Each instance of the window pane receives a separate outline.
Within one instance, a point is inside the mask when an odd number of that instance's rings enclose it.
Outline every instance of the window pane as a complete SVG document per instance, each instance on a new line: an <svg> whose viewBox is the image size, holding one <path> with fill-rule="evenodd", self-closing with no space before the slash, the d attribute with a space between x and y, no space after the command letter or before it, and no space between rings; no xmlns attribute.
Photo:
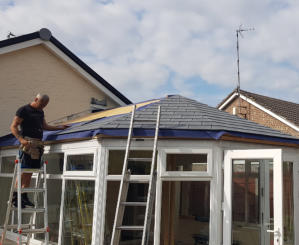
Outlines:
<svg viewBox="0 0 299 245"><path fill-rule="evenodd" d="M16 156L10 156L8 157L2 157L1 169L1 173L13 173L14 171Z"/></svg>
<svg viewBox="0 0 299 245"><path fill-rule="evenodd" d="M0 222L1 226L4 224L7 207L7 203L9 196L11 186L12 182L12 178L0 177L0 186L1 190L0 207Z"/></svg>
<svg viewBox="0 0 299 245"><path fill-rule="evenodd" d="M64 214L63 225L63 229L62 244L82 244L87 245L91 244L92 234L93 215L94 203L94 181L67 180L65 186Z"/></svg>
<svg viewBox="0 0 299 245"><path fill-rule="evenodd" d="M94 155L92 154L85 154L83 155L71 155L67 156L67 171L92 171L93 167L93 163Z"/></svg>
<svg viewBox="0 0 299 245"><path fill-rule="evenodd" d="M233 165L233 221L238 222L252 223L259 224L259 162L254 162L242 160L234 160Z"/></svg>
<svg viewBox="0 0 299 245"><path fill-rule="evenodd" d="M47 197L48 201L48 219L50 230L49 237L50 242L53 242L57 243L58 242L59 220L60 214L61 194L62 184L62 180L55 180L49 179L48 181L47 179L48 193ZM37 223L38 227L43 227L44 225L44 219L42 213L41 215L37 215ZM39 197L38 202L41 207L43 204L43 195L39 193ZM35 237L40 240L44 239L44 234L39 234Z"/></svg>
<svg viewBox="0 0 299 245"><path fill-rule="evenodd" d="M50 174L62 174L63 170L64 154L62 153L51 153L49 154L45 154L43 157L45 161L48 161L47 169L47 173Z"/></svg>
<svg viewBox="0 0 299 245"><path fill-rule="evenodd" d="M122 173L123 164L125 155L125 151L121 150L111 150L110 149L109 154L108 175L121 175ZM140 175L146 175L150 174L150 172L151 162L133 161L129 161L128 165L128 169L131 169L131 173L133 174ZM132 158L152 158L152 151L131 151L129 157Z"/></svg>
<svg viewBox="0 0 299 245"><path fill-rule="evenodd" d="M104 244L110 245L115 214L120 182L118 181L108 181L107 184L106 210L105 223ZM136 225L138 226L143 225L144 221L145 210L145 206L141 207L126 207L123 220L123 225ZM127 201L130 202L142 202L146 201L148 188L148 184L139 183L137 184L130 184L128 192ZM126 244L135 245L141 245L142 231L122 231L121 234L120 245L128 245ZM149 244L153 244L153 237L151 232ZM151 221L151 230L153 232L154 216Z"/></svg>
<svg viewBox="0 0 299 245"><path fill-rule="evenodd" d="M290 245L294 244L294 208L293 195L294 191L293 184L293 163L291 162L284 162L283 167L283 192L284 198L283 196L284 204L284 241L286 245Z"/></svg>
<svg viewBox="0 0 299 245"><path fill-rule="evenodd" d="M164 181L162 187L161 233L160 244L209 244L210 201L210 182L206 181L185 181L181 182L177 181Z"/></svg>
<svg viewBox="0 0 299 245"><path fill-rule="evenodd" d="M167 165L166 170L169 171L197 171L206 172L207 170L207 154L167 154Z"/></svg>

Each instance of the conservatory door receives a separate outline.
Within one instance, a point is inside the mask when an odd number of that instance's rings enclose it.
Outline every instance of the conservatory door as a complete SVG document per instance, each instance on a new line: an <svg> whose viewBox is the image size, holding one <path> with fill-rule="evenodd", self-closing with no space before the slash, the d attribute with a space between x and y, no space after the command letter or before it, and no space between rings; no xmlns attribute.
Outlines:
<svg viewBox="0 0 299 245"><path fill-rule="evenodd" d="M224 169L224 201L223 206L224 210L223 229L223 237L224 245L283 245L283 185L282 151L279 149L265 150L230 150L225 152Z"/></svg>

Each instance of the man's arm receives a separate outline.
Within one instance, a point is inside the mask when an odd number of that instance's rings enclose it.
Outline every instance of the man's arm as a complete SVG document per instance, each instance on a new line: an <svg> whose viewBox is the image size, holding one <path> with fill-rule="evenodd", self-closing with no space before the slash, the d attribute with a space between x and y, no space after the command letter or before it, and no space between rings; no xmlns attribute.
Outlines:
<svg viewBox="0 0 299 245"><path fill-rule="evenodd" d="M54 126L47 124L47 123L44 118L43 123L43 129L50 131L61 130L65 129L69 127L68 125L64 125Z"/></svg>
<svg viewBox="0 0 299 245"><path fill-rule="evenodd" d="M23 120L23 119L17 116L15 116L10 127L12 134L18 139L21 144L26 145L30 143L21 136L18 128L21 124Z"/></svg>

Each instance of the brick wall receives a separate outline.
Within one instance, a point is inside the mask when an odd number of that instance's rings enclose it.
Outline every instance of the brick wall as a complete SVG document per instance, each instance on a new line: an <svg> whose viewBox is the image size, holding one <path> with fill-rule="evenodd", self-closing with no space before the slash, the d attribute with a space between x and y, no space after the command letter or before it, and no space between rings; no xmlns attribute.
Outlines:
<svg viewBox="0 0 299 245"><path fill-rule="evenodd" d="M242 99L241 100L240 98L241 102L239 107L239 99L234 99L230 104L223 109L225 111L231 113L229 114L233 114L233 109L235 106L238 117L239 116L263 125L280 131L291 135L299 137L299 132L293 129L287 125L283 123L277 119L266 113L253 105ZM238 109L241 108L240 110Z"/></svg>

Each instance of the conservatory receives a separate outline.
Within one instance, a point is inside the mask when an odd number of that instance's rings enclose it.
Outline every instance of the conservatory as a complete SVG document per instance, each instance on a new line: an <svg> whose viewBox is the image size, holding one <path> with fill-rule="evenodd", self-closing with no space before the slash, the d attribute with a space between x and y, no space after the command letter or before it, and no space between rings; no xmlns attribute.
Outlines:
<svg viewBox="0 0 299 245"><path fill-rule="evenodd" d="M161 245L192 245L196 244L225 245L299 245L299 139L235 116L198 102L178 95L167 96L167 97L137 104L136 117L144 119L156 118L157 106L161 105L161 117L156 164L157 175L156 194L150 237L150 244ZM51 244L84 245L110 244L111 237L125 151L132 105L120 108L98 112L71 122L71 127L62 131L44 133L45 148L44 159L48 161L48 197L50 238ZM9 135L0 138L0 182L1 190L0 211L0 223L4 222L8 196L11 184L14 161L18 152L17 141ZM133 130L134 140L131 146L130 158L151 158L153 141L154 124L147 122L139 122ZM134 161L129 164L135 184L129 186L128 201L136 202L144 200L147 193L150 165L142 161ZM124 225L141 225L144 219L145 207L129 207L124 218ZM120 244L127 245L141 244L141 231L122 231ZM42 244L40 234L32 238L32 244ZM16 234L11 232L7 235L10 240L16 240Z"/></svg>

